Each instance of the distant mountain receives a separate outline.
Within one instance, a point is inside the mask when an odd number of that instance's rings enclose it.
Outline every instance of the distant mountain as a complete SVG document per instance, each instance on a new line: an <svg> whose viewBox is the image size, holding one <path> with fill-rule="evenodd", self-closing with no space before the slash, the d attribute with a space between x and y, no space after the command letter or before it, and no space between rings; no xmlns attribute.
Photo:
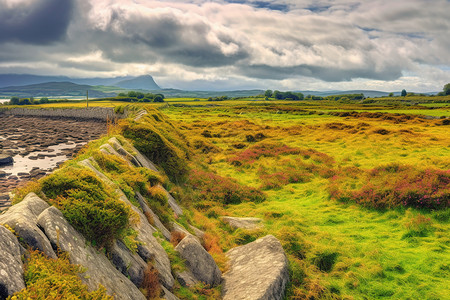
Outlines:
<svg viewBox="0 0 450 300"><path fill-rule="evenodd" d="M23 74L0 74L0 88L14 86L23 86L28 85L45 83L52 82L71 82L76 84L85 85L97 85L112 86L118 82L126 80L136 78L131 76L120 77L104 78L72 78L65 76L46 76Z"/></svg>
<svg viewBox="0 0 450 300"><path fill-rule="evenodd" d="M119 87L129 89L151 90L159 90L161 89L155 82L152 76L148 75L143 75L145 76L141 76L134 78L120 81L112 85Z"/></svg>
<svg viewBox="0 0 450 300"><path fill-rule="evenodd" d="M89 85L81 85L70 82L46 82L48 83L43 83L21 86L12 86L0 88L0 94L5 95L15 96L22 97L33 97L37 98L42 97L68 96L73 97L79 96L84 97L86 96L86 91L89 91L89 97L95 98L116 96L116 93L106 93L98 90L94 87Z"/></svg>

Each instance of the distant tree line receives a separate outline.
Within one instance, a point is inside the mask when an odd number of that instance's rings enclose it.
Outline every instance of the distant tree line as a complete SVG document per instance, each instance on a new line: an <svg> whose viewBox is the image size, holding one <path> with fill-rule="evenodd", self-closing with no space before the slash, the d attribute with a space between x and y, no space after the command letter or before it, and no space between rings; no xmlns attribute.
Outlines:
<svg viewBox="0 0 450 300"><path fill-rule="evenodd" d="M50 103L56 103L67 102L71 100L66 99L50 100L46 97L43 97L38 100L33 97L25 98L20 98L16 96L14 96L10 98L9 105L34 105Z"/></svg>
<svg viewBox="0 0 450 300"><path fill-rule="evenodd" d="M229 99L228 96L220 96L218 97L210 97L206 100L209 101L224 101Z"/></svg>
<svg viewBox="0 0 450 300"><path fill-rule="evenodd" d="M130 102L164 102L165 96L162 94L145 93L134 91L130 91L127 93L119 93L117 98L121 101Z"/></svg>
<svg viewBox="0 0 450 300"><path fill-rule="evenodd" d="M302 93L298 92L290 92L292 91L283 92L276 90L272 92L272 90L266 90L264 96L267 98L273 98L279 100L302 100L304 99L304 95Z"/></svg>

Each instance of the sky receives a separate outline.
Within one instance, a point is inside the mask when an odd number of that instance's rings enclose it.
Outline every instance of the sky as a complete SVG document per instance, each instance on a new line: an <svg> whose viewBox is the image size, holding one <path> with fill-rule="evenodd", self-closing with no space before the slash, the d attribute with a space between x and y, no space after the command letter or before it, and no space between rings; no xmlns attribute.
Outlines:
<svg viewBox="0 0 450 300"><path fill-rule="evenodd" d="M194 0L189 1L163 0L0 0L0 74L64 75L74 77L103 77L151 75L161 87L191 90L269 89L290 90L343 90L358 89L392 91L430 92L441 91L443 86L450 81L450 0L383 0L363 1L341 0L240 0L218 1Z"/></svg>

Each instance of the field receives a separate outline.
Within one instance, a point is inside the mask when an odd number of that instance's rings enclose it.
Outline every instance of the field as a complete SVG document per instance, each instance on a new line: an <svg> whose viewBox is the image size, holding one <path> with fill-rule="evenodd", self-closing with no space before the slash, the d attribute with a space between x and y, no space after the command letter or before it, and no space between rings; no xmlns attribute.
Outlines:
<svg viewBox="0 0 450 300"><path fill-rule="evenodd" d="M253 240L268 233L278 237L289 254L292 282L287 297L295 299L311 298L350 299L446 299L450 293L449 217L450 169L450 141L449 128L445 119L435 118L449 115L448 105L434 109L376 105L342 104L295 102L230 102L211 107L201 106L209 103L191 101L191 106L165 106L162 110L181 131L196 150L192 160L195 173L191 177L192 187L218 193L229 188L228 177L255 193L259 190L266 195L266 201L252 201L242 192L242 200L216 207L206 200L194 202L193 218L199 226L218 238L217 244L224 250ZM218 220L221 215L262 218L266 228L261 231L233 231ZM204 178L208 174L216 186L211 188L197 178L195 172Z"/></svg>
<svg viewBox="0 0 450 300"><path fill-rule="evenodd" d="M175 98L162 103L141 104L149 107L148 125L138 129L129 120L118 124L118 132L138 142L134 145L150 152L172 181L171 192L188 209L187 220L206 232L203 245L212 254L222 271L227 270L226 251L233 247L247 243L267 234L272 234L280 240L289 257L291 279L286 299L446 299L450 293L449 221L450 217L450 164L449 105L427 101L405 105L387 99L368 104L331 101L269 101L254 98L220 101ZM225 215L240 217L257 217L263 219L264 229L252 230L234 230L219 219ZM200 290L200 297L178 291L180 299L214 299L218 291L208 297L208 290ZM38 105L30 107L85 107L84 101ZM110 101L91 101L90 106L114 107L131 103ZM152 141L153 131L163 138Z"/></svg>

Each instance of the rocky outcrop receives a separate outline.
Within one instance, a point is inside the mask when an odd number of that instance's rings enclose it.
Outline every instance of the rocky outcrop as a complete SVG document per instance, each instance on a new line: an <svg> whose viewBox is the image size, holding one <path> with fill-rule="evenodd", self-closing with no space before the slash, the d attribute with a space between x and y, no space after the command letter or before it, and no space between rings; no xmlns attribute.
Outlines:
<svg viewBox="0 0 450 300"><path fill-rule="evenodd" d="M102 253L98 253L95 249L87 244L85 238L72 227L63 216L61 212L55 207L50 207L42 212L38 218L38 223L41 227L53 245L68 253L71 264L79 264L88 269L81 276L82 281L87 285L90 290L94 290L98 288L98 284L102 284L106 289L108 293L115 296L115 299L146 299L140 291L129 279L120 273Z"/></svg>
<svg viewBox="0 0 450 300"><path fill-rule="evenodd" d="M48 257L56 258L56 255L50 243L45 235L37 225L37 219L40 213L49 207L47 203L41 199L34 193L30 193L25 197L23 201L9 208L4 214L0 215L0 224L5 224L14 229L16 233L26 244L35 249L37 249L45 253Z"/></svg>
<svg viewBox="0 0 450 300"><path fill-rule="evenodd" d="M169 241L171 237L170 231L163 225L159 218L150 208L147 204L147 202L143 196L138 192L136 192L136 198L139 203L141 208L143 212L147 218L148 219L150 218L149 222L153 223L153 224L162 234L165 238L165 239Z"/></svg>
<svg viewBox="0 0 450 300"><path fill-rule="evenodd" d="M127 277L138 287L142 286L142 283L144 279L144 272L147 267L146 262L138 255L133 253L120 241L115 241L109 252L110 258L111 256L111 261L120 272Z"/></svg>
<svg viewBox="0 0 450 300"><path fill-rule="evenodd" d="M166 193L168 199L168 203L171 208L174 212L177 217L182 216L183 214L183 212L181 208L171 194L162 186L159 187Z"/></svg>
<svg viewBox="0 0 450 300"><path fill-rule="evenodd" d="M231 249L226 254L229 259L230 268L223 276L223 285L222 294L224 300L236 300L240 299L255 300L283 299L287 282L289 281L288 261L284 251L279 241L273 235L268 235L249 244Z"/></svg>
<svg viewBox="0 0 450 300"><path fill-rule="evenodd" d="M262 220L258 218L244 217L245 218L239 217L234 217L225 216L221 217L222 222L229 224L231 228L236 229L240 228L242 229L251 230L264 228L263 227L262 223L261 225Z"/></svg>
<svg viewBox="0 0 450 300"><path fill-rule="evenodd" d="M211 255L205 250L196 238L191 235L187 235L174 249L179 252L180 256L186 261L186 265L189 270L196 279L208 285L213 286L219 285L221 281L221 272L215 262Z"/></svg>
<svg viewBox="0 0 450 300"><path fill-rule="evenodd" d="M25 287L23 266L21 258L21 252L20 245L15 235L6 228L0 225L0 299L5 299L14 293L19 291Z"/></svg>

